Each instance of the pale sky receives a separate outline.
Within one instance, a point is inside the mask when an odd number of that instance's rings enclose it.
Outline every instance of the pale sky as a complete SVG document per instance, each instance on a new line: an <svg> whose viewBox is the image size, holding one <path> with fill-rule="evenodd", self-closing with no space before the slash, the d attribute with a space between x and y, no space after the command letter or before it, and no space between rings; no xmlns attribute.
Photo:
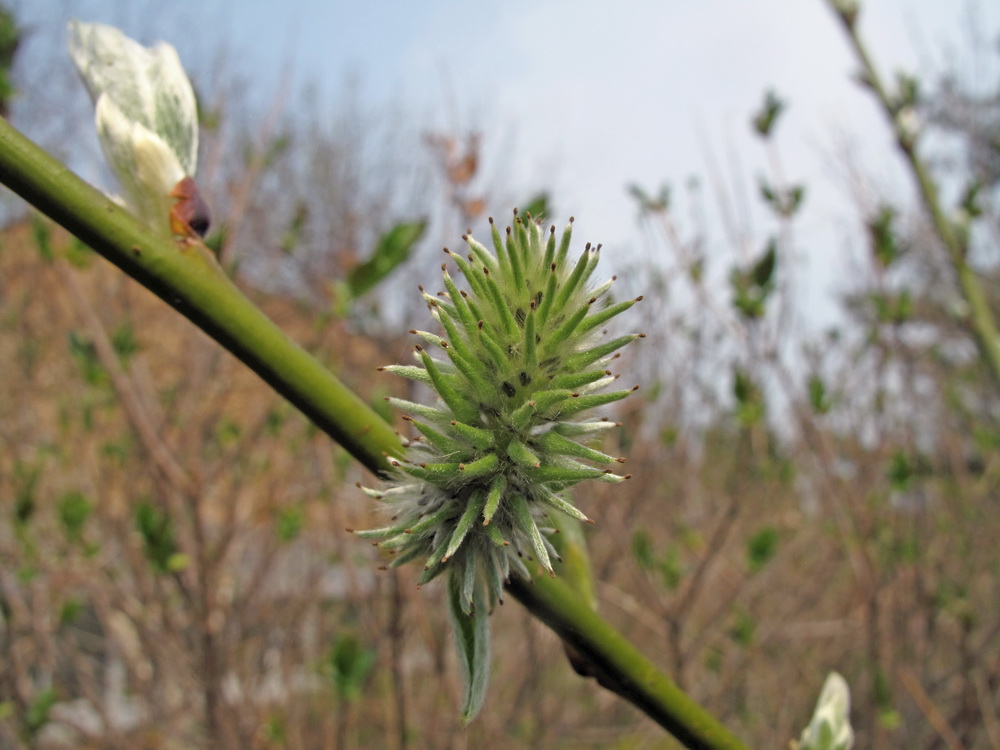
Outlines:
<svg viewBox="0 0 1000 750"><path fill-rule="evenodd" d="M667 180L678 193L689 175L706 175L709 153L722 165L728 179L754 193L757 176L764 172L765 154L747 123L770 87L791 104L777 131L785 172L790 179L807 181L810 189L796 238L803 298L815 305L818 318L828 317L820 300L852 269L846 242L855 213L829 167L840 137L853 138L875 181L908 189L881 117L866 93L848 79L854 69L841 28L822 0L620 0L613 5L594 0L476 3L465 0L386 1L256 0L104 0L21 0L12 4L39 34L64 34L54 21L68 16L113 23L147 44L161 37L174 44L187 64L209 68L217 55L254 79L262 102L269 101L289 72L296 84L336 90L349 71L361 77L360 94L373 103L399 103L430 130L483 129L486 170L500 169L510 195L529 195L541 186L551 188L559 222L574 213L579 237L604 243L611 264L615 247L633 253L647 252L637 226L635 206L624 190L631 181L654 189ZM972 17L993 42L1000 31L1000 4L912 0L862 0L862 30L885 74L901 67L928 76L941 71L950 59L961 60ZM759 212L754 227L763 239L767 219ZM739 155L738 172L732 175L730 153ZM718 233L719 253L729 248Z"/></svg>

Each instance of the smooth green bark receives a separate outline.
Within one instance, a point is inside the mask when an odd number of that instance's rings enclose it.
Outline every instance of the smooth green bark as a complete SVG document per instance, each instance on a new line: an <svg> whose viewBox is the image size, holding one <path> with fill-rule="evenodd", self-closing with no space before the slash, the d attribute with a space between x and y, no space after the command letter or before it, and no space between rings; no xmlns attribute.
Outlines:
<svg viewBox="0 0 1000 750"><path fill-rule="evenodd" d="M364 402L307 352L290 339L233 284L201 246L180 246L169 238L152 236L146 227L0 119L0 181L171 305L236 356L372 471L381 474L389 470L387 455L400 455L403 449L396 433ZM514 579L508 587L513 596L569 643L600 683L631 702L690 747L705 750L741 749L745 746L688 697L592 609L587 600L560 580L541 575L533 583Z"/></svg>
<svg viewBox="0 0 1000 750"><path fill-rule="evenodd" d="M401 444L392 427L379 417L368 405L283 332L236 287L204 248L193 244L182 248L170 238L157 236L127 212L31 142L5 121L0 119L0 181L168 303L232 353L372 471L379 473L388 470L383 454L401 455Z"/></svg>

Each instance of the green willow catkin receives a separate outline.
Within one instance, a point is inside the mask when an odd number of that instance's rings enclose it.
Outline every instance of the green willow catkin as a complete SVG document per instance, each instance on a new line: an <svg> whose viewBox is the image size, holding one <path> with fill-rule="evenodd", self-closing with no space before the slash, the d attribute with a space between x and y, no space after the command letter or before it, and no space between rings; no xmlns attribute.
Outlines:
<svg viewBox="0 0 1000 750"><path fill-rule="evenodd" d="M410 442L405 460L393 461L399 476L384 489L363 489L392 507L392 523L387 527L359 532L393 555L392 568L415 559L423 564L422 584L447 571L454 604L466 616L486 617L475 609L502 601L503 585L512 572L530 578L524 560L535 560L552 574L556 552L548 540L546 518L553 511L588 520L563 494L566 489L587 478L616 483L628 478L603 467L625 462L585 444L616 423L586 416L584 412L624 398L638 387L605 391L618 378L607 368L620 349L643 333L608 339L603 325L642 298L612 304L608 300L613 279L594 287L589 281L598 263L600 247L587 246L575 263L568 258L572 218L557 243L555 226L548 231L515 211L513 224L503 236L491 218L492 251L468 235L463 237L470 249L467 257L445 250L464 277L468 289L460 289L443 264L444 289L436 297L420 289L443 335L411 330L425 341L415 349L416 365L379 368L429 385L439 398L433 407L390 397L389 401L409 415L404 418L421 434ZM467 716L479 708L467 705Z"/></svg>

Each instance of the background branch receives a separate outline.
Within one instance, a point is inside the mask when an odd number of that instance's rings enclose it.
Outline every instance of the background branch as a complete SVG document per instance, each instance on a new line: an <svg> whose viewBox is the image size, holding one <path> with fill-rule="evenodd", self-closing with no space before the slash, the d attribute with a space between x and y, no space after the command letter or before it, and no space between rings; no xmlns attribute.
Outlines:
<svg viewBox="0 0 1000 750"><path fill-rule="evenodd" d="M0 179L22 197L160 297L230 351L373 472L384 474L390 469L385 456L402 454L399 436L374 411L307 352L289 338L226 277L203 246L192 243L176 245L168 239L151 236L142 224L0 119ZM513 579L508 589L536 616L566 640L587 660L600 684L628 700L693 749L738 749L745 746L663 675L568 586L543 574L532 582Z"/></svg>

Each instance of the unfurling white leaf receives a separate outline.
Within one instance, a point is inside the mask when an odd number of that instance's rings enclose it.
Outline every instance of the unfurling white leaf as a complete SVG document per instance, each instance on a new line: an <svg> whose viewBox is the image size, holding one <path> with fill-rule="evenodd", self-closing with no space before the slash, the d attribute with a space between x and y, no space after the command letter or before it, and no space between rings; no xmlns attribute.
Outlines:
<svg viewBox="0 0 1000 750"><path fill-rule="evenodd" d="M169 227L168 216L172 203L170 193L183 177L193 177L197 166L198 124L195 95L174 48L163 41L147 49L113 27L72 21L70 25L69 52L95 105L97 129L103 152L122 188L127 206L157 229Z"/></svg>

